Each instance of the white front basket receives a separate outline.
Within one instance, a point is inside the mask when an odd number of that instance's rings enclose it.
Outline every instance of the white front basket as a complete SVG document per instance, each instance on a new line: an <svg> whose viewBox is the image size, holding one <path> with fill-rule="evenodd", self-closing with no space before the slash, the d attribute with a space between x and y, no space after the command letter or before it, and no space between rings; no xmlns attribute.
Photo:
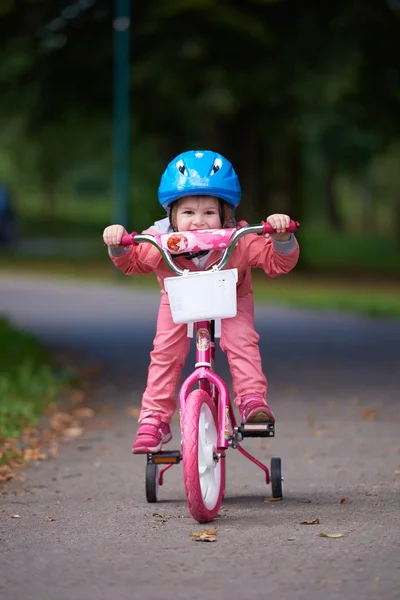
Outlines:
<svg viewBox="0 0 400 600"><path fill-rule="evenodd" d="M182 276L171 277L165 278L164 283L169 299L173 320L175 324L234 317L237 312L237 299L236 284L238 280L238 272L236 269L194 272L188 271Z"/></svg>

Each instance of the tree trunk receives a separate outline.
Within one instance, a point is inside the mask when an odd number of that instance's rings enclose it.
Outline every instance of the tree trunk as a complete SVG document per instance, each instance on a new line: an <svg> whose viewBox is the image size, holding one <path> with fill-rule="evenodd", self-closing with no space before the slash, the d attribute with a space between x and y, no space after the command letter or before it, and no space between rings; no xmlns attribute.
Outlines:
<svg viewBox="0 0 400 600"><path fill-rule="evenodd" d="M362 232L370 232L377 231L377 224L375 219L374 210L374 206L373 197L370 184L368 180L364 179L361 184L362 215Z"/></svg>
<svg viewBox="0 0 400 600"><path fill-rule="evenodd" d="M42 183L43 197L42 212L43 218L52 223L55 219L58 206L57 205L57 195L56 191L57 187L57 178L54 171L50 168L46 166L40 170L40 175Z"/></svg>
<svg viewBox="0 0 400 600"><path fill-rule="evenodd" d="M237 213L237 218L245 220L250 223L258 223L268 215L268 202L265 159L266 153L265 141L260 131L257 111L253 111L249 108L235 118L235 124L231 123L227 130L225 155L232 162L239 177L242 189L242 201Z"/></svg>
<svg viewBox="0 0 400 600"><path fill-rule="evenodd" d="M323 176L323 192L326 216L329 227L339 231L343 229L343 221L338 209L336 198L334 182L335 183L334 170L327 160L324 165Z"/></svg>
<svg viewBox="0 0 400 600"><path fill-rule="evenodd" d="M395 232L394 230L396 246L400 249L400 194L398 194L396 198L396 203L394 207L394 222Z"/></svg>

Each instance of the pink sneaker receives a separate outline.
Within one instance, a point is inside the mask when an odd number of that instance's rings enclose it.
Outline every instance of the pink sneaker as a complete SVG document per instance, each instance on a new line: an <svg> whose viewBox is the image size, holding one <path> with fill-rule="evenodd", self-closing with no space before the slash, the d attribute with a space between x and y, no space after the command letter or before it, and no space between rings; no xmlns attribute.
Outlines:
<svg viewBox="0 0 400 600"><path fill-rule="evenodd" d="M270 408L265 400L258 396L250 394L242 397L239 409L242 423L250 422L266 422L275 423L275 418Z"/></svg>
<svg viewBox="0 0 400 600"><path fill-rule="evenodd" d="M162 422L159 415L155 413L155 415L147 417L141 422L132 449L133 453L146 453L148 454L160 452L162 445L168 443L172 438L169 424Z"/></svg>

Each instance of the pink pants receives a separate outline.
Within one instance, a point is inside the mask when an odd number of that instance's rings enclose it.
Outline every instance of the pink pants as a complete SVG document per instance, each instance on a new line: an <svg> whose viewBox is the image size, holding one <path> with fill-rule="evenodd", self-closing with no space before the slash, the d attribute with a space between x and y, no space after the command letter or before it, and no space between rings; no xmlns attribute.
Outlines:
<svg viewBox="0 0 400 600"><path fill-rule="evenodd" d="M142 398L142 408L139 419L140 423L145 417L155 413L159 413L163 422L169 423L176 409L176 391L190 346L190 340L187 336L187 325L183 324L178 325L173 323L167 298L163 295L158 313L157 330L154 342L154 348L150 354L151 360L148 373L147 386ZM259 337L254 328L254 310L252 297L250 294L237 300L237 315L232 318L222 320L220 345L228 360L232 380L232 384L236 406L240 404L241 397L252 392L266 399L267 382L262 370L262 366L258 343Z"/></svg>

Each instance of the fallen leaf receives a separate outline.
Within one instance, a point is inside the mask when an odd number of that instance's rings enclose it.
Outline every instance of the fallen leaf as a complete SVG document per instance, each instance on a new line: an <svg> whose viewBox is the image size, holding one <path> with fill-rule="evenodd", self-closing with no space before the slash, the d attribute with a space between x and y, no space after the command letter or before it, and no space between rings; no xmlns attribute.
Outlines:
<svg viewBox="0 0 400 600"><path fill-rule="evenodd" d="M314 430L314 432L313 432L315 436L320 437L328 435L330 432L328 429L324 428L321 428Z"/></svg>
<svg viewBox="0 0 400 600"><path fill-rule="evenodd" d="M127 414L130 416L137 417L140 415L141 409L138 407L131 407L126 410L126 414Z"/></svg>
<svg viewBox="0 0 400 600"><path fill-rule="evenodd" d="M306 520L300 523L301 524L309 525L320 524L320 519L318 518L313 518L315 519Z"/></svg>
<svg viewBox="0 0 400 600"><path fill-rule="evenodd" d="M56 439L56 435L54 431L48 430L44 430L41 436L41 439L42 443L47 444L48 444L55 441Z"/></svg>
<svg viewBox="0 0 400 600"><path fill-rule="evenodd" d="M153 517L156 517L161 519L166 520L173 518L174 518L174 515L169 514L165 513L153 513Z"/></svg>
<svg viewBox="0 0 400 600"><path fill-rule="evenodd" d="M320 537L333 538L340 538L344 537L344 534L340 533L335 534L321 533L319 535Z"/></svg>
<svg viewBox="0 0 400 600"><path fill-rule="evenodd" d="M288 538L288 541L294 541L297 539L294 537L290 537L292 538Z"/></svg>
<svg viewBox="0 0 400 600"><path fill-rule="evenodd" d="M50 516L45 516L44 520L48 522L51 522L57 520L54 517Z"/></svg>
<svg viewBox="0 0 400 600"><path fill-rule="evenodd" d="M23 454L23 459L27 462L34 462L46 460L48 458L47 454L43 453L39 448L26 448Z"/></svg>
<svg viewBox="0 0 400 600"><path fill-rule="evenodd" d="M264 502L270 502L281 501L284 499L281 497L275 497L277 498L271 497L266 497L265 499L264 497Z"/></svg>
<svg viewBox="0 0 400 600"><path fill-rule="evenodd" d="M86 394L83 390L79 389L73 389L71 394L70 401L75 407L76 407L83 403L86 399Z"/></svg>
<svg viewBox="0 0 400 600"><path fill-rule="evenodd" d="M90 418L94 417L94 410L88 407L82 407L75 409L72 413L73 417L77 419L86 418Z"/></svg>
<svg viewBox="0 0 400 600"><path fill-rule="evenodd" d="M49 424L51 428L57 432L61 432L69 426L70 426L74 419L70 414L62 412L56 412L49 420Z"/></svg>
<svg viewBox="0 0 400 600"><path fill-rule="evenodd" d="M376 419L376 412L374 409L370 408L365 408L363 412L363 419L371 421Z"/></svg>
<svg viewBox="0 0 400 600"><path fill-rule="evenodd" d="M205 529L201 532L190 532L190 536L195 538L195 541L204 542L215 542L216 540L217 529Z"/></svg>
<svg viewBox="0 0 400 600"><path fill-rule="evenodd" d="M66 437L70 439L74 439L78 437L81 437L84 433L84 428L80 425L75 425L65 429L62 433L63 437Z"/></svg>
<svg viewBox="0 0 400 600"><path fill-rule="evenodd" d="M21 517L20 516L19 514L14 514L10 516L12 517L11 518L17 519Z"/></svg>
<svg viewBox="0 0 400 600"><path fill-rule="evenodd" d="M56 458L59 456L59 446L57 442L53 442L50 446L48 453L49 458L55 459Z"/></svg>
<svg viewBox="0 0 400 600"><path fill-rule="evenodd" d="M4 482L12 480L15 476L15 474L13 473L11 468L7 465L4 465L0 466L0 482Z"/></svg>
<svg viewBox="0 0 400 600"><path fill-rule="evenodd" d="M352 501L347 498L343 498L340 500L340 504L351 503Z"/></svg>

